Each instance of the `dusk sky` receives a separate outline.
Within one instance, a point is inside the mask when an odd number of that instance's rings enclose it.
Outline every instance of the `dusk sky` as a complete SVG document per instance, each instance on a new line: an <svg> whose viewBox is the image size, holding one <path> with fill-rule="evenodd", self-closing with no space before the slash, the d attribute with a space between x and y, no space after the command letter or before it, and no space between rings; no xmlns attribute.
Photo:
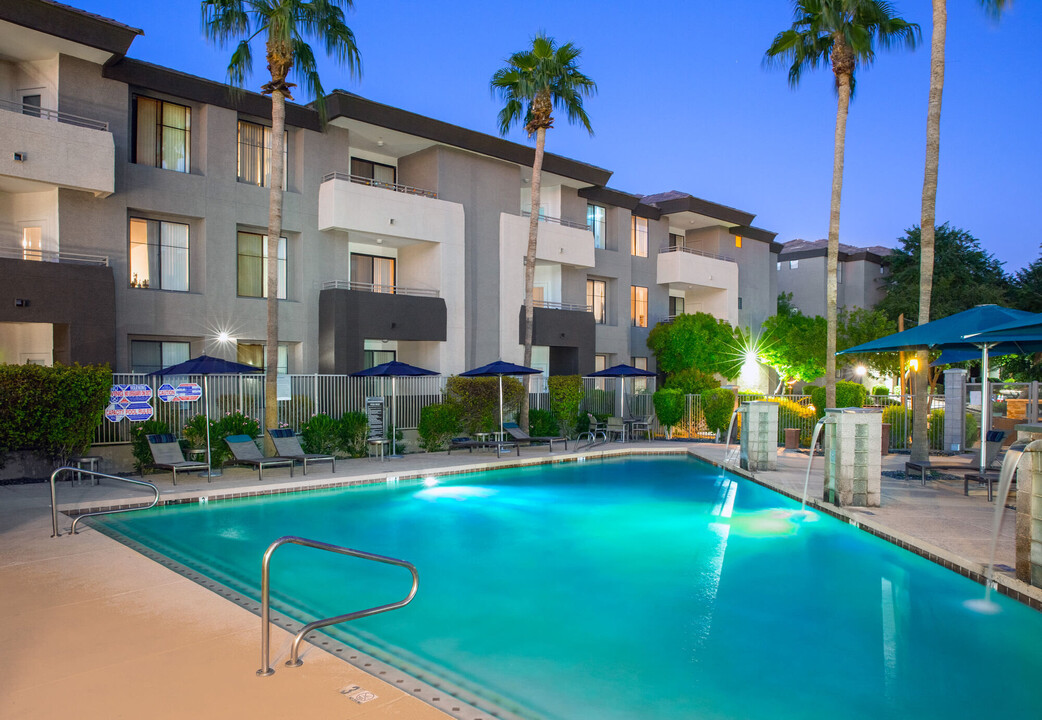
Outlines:
<svg viewBox="0 0 1042 720"><path fill-rule="evenodd" d="M596 135L592 138L560 117L547 138L548 151L610 169L612 188L643 194L677 190L757 214L753 224L777 232L779 241L827 236L836 104L831 70L808 72L796 91L788 87L785 69L765 69L762 56L776 33L791 26L791 3L786 0L680 1L640 6L632 3L529 0L520 4L482 1L357 0L347 19L356 35L364 64L360 81L320 55L320 72L325 90L341 88L389 105L494 135L499 104L488 92L488 80L510 53L523 49L538 30L582 47L581 69L598 83L598 94L586 103ZM1038 39L1042 34L1042 1L1019 0L997 21L984 14L976 0L953 0L948 3L947 63L942 126L937 219L969 231L1012 272L1039 258L1041 240L1035 219L1042 195ZM895 245L905 229L919 223L923 174L931 15L927 0L897 0L897 12L922 27L922 44L916 51L895 50L879 54L873 67L860 70L849 117L840 240L853 245ZM71 4L144 30L128 56L215 80L224 80L231 48L215 49L202 34L199 3L189 0L155 3L138 0L65 0ZM258 47L250 90L264 83L263 45ZM528 143L523 131L516 131L509 138Z"/></svg>

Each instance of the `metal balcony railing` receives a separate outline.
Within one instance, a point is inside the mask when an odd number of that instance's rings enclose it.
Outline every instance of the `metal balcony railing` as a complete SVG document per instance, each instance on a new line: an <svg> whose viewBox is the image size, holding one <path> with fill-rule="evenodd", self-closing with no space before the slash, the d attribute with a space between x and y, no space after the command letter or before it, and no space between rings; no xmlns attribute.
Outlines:
<svg viewBox="0 0 1042 720"><path fill-rule="evenodd" d="M545 301L537 300L533 300L533 306L546 309L565 310L584 312L593 312L593 305Z"/></svg>
<svg viewBox="0 0 1042 720"><path fill-rule="evenodd" d="M365 177L344 173L335 172L324 175L323 182L334 180L343 180L358 184L361 184L411 195L414 195L436 199L438 196L436 192L430 190L394 183L388 183Z"/></svg>
<svg viewBox="0 0 1042 720"><path fill-rule="evenodd" d="M735 258L731 256L722 255L710 253L682 246L666 246L659 250L660 254L675 252L682 252L699 256L706 257L731 262L737 262Z"/></svg>
<svg viewBox="0 0 1042 720"><path fill-rule="evenodd" d="M19 247L0 246L0 257L26 260L101 266L109 266L109 256L76 253L63 251L57 252L23 248Z"/></svg>
<svg viewBox="0 0 1042 720"><path fill-rule="evenodd" d="M53 120L62 123L102 131L108 131L109 127L107 122L32 105L0 99L0 109L49 120Z"/></svg>
<svg viewBox="0 0 1042 720"><path fill-rule="evenodd" d="M439 290L406 287L394 285L388 285L350 281L330 281L323 284L323 289L343 289L367 292L415 296L428 297L439 297Z"/></svg>
<svg viewBox="0 0 1042 720"><path fill-rule="evenodd" d="M539 221L557 224L567 227L583 230L592 231L593 229L591 225L585 223L570 221L557 217L542 215L539 216ZM521 210L521 217L531 218L531 210Z"/></svg>

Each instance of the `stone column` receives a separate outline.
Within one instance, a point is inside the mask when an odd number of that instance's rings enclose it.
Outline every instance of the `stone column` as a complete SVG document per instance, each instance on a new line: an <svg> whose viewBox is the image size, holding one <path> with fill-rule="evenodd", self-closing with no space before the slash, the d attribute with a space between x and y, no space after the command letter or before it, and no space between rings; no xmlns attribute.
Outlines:
<svg viewBox="0 0 1042 720"><path fill-rule="evenodd" d="M824 500L839 506L863 506L878 507L880 503L881 446L882 416L880 408L827 408L824 428L825 444L825 463Z"/></svg>
<svg viewBox="0 0 1042 720"><path fill-rule="evenodd" d="M777 466L778 434L778 403L762 401L743 402L741 409L742 428L740 444L740 467L750 471L775 470Z"/></svg>
<svg viewBox="0 0 1042 720"><path fill-rule="evenodd" d="M945 417L943 439L943 450L950 452L964 452L966 445L966 430L965 423L967 399L966 394L966 385L967 371L963 369L950 369L944 371L945 403Z"/></svg>
<svg viewBox="0 0 1042 720"><path fill-rule="evenodd" d="M1042 587L1042 440L1034 440L1028 444L1020 461L1017 482L1016 505L1016 531L1015 542L1017 579L1037 587ZM996 502L1001 505L1001 499L997 497Z"/></svg>

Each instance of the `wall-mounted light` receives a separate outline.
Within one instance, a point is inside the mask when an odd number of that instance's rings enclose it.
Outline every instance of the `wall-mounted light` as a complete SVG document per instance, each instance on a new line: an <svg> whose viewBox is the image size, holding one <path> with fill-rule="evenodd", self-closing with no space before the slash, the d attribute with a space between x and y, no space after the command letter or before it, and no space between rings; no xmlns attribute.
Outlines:
<svg viewBox="0 0 1042 720"><path fill-rule="evenodd" d="M14 161L19 162L25 162L27 159L27 153L19 151L13 154Z"/></svg>
<svg viewBox="0 0 1042 720"><path fill-rule="evenodd" d="M384 147L385 143L382 137L377 139L377 146L380 147Z"/></svg>
<svg viewBox="0 0 1042 720"><path fill-rule="evenodd" d="M30 300L22 298L15 298L15 307L30 307Z"/></svg>

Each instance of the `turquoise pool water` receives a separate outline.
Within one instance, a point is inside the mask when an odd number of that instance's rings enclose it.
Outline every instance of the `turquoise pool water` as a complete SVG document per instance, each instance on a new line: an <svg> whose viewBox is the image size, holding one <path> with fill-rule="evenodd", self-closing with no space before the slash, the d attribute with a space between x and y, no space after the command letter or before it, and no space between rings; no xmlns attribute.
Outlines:
<svg viewBox="0 0 1042 720"><path fill-rule="evenodd" d="M684 458L639 458L550 465L439 478L436 485L337 490L157 509L101 519L106 528L154 549L257 599L261 557L268 544L282 535L297 535L410 560L420 569L420 592L405 609L355 622L333 633L368 650L397 653L409 665L479 688L506 707L547 718L954 718L1042 716L1037 680L1042 676L1042 615L1000 595L1001 613L977 616L962 604L983 594L982 586L826 516L796 523L788 515L799 503L700 462ZM409 589L406 571L288 545L277 552L272 563L273 602L303 622L399 599Z"/></svg>

